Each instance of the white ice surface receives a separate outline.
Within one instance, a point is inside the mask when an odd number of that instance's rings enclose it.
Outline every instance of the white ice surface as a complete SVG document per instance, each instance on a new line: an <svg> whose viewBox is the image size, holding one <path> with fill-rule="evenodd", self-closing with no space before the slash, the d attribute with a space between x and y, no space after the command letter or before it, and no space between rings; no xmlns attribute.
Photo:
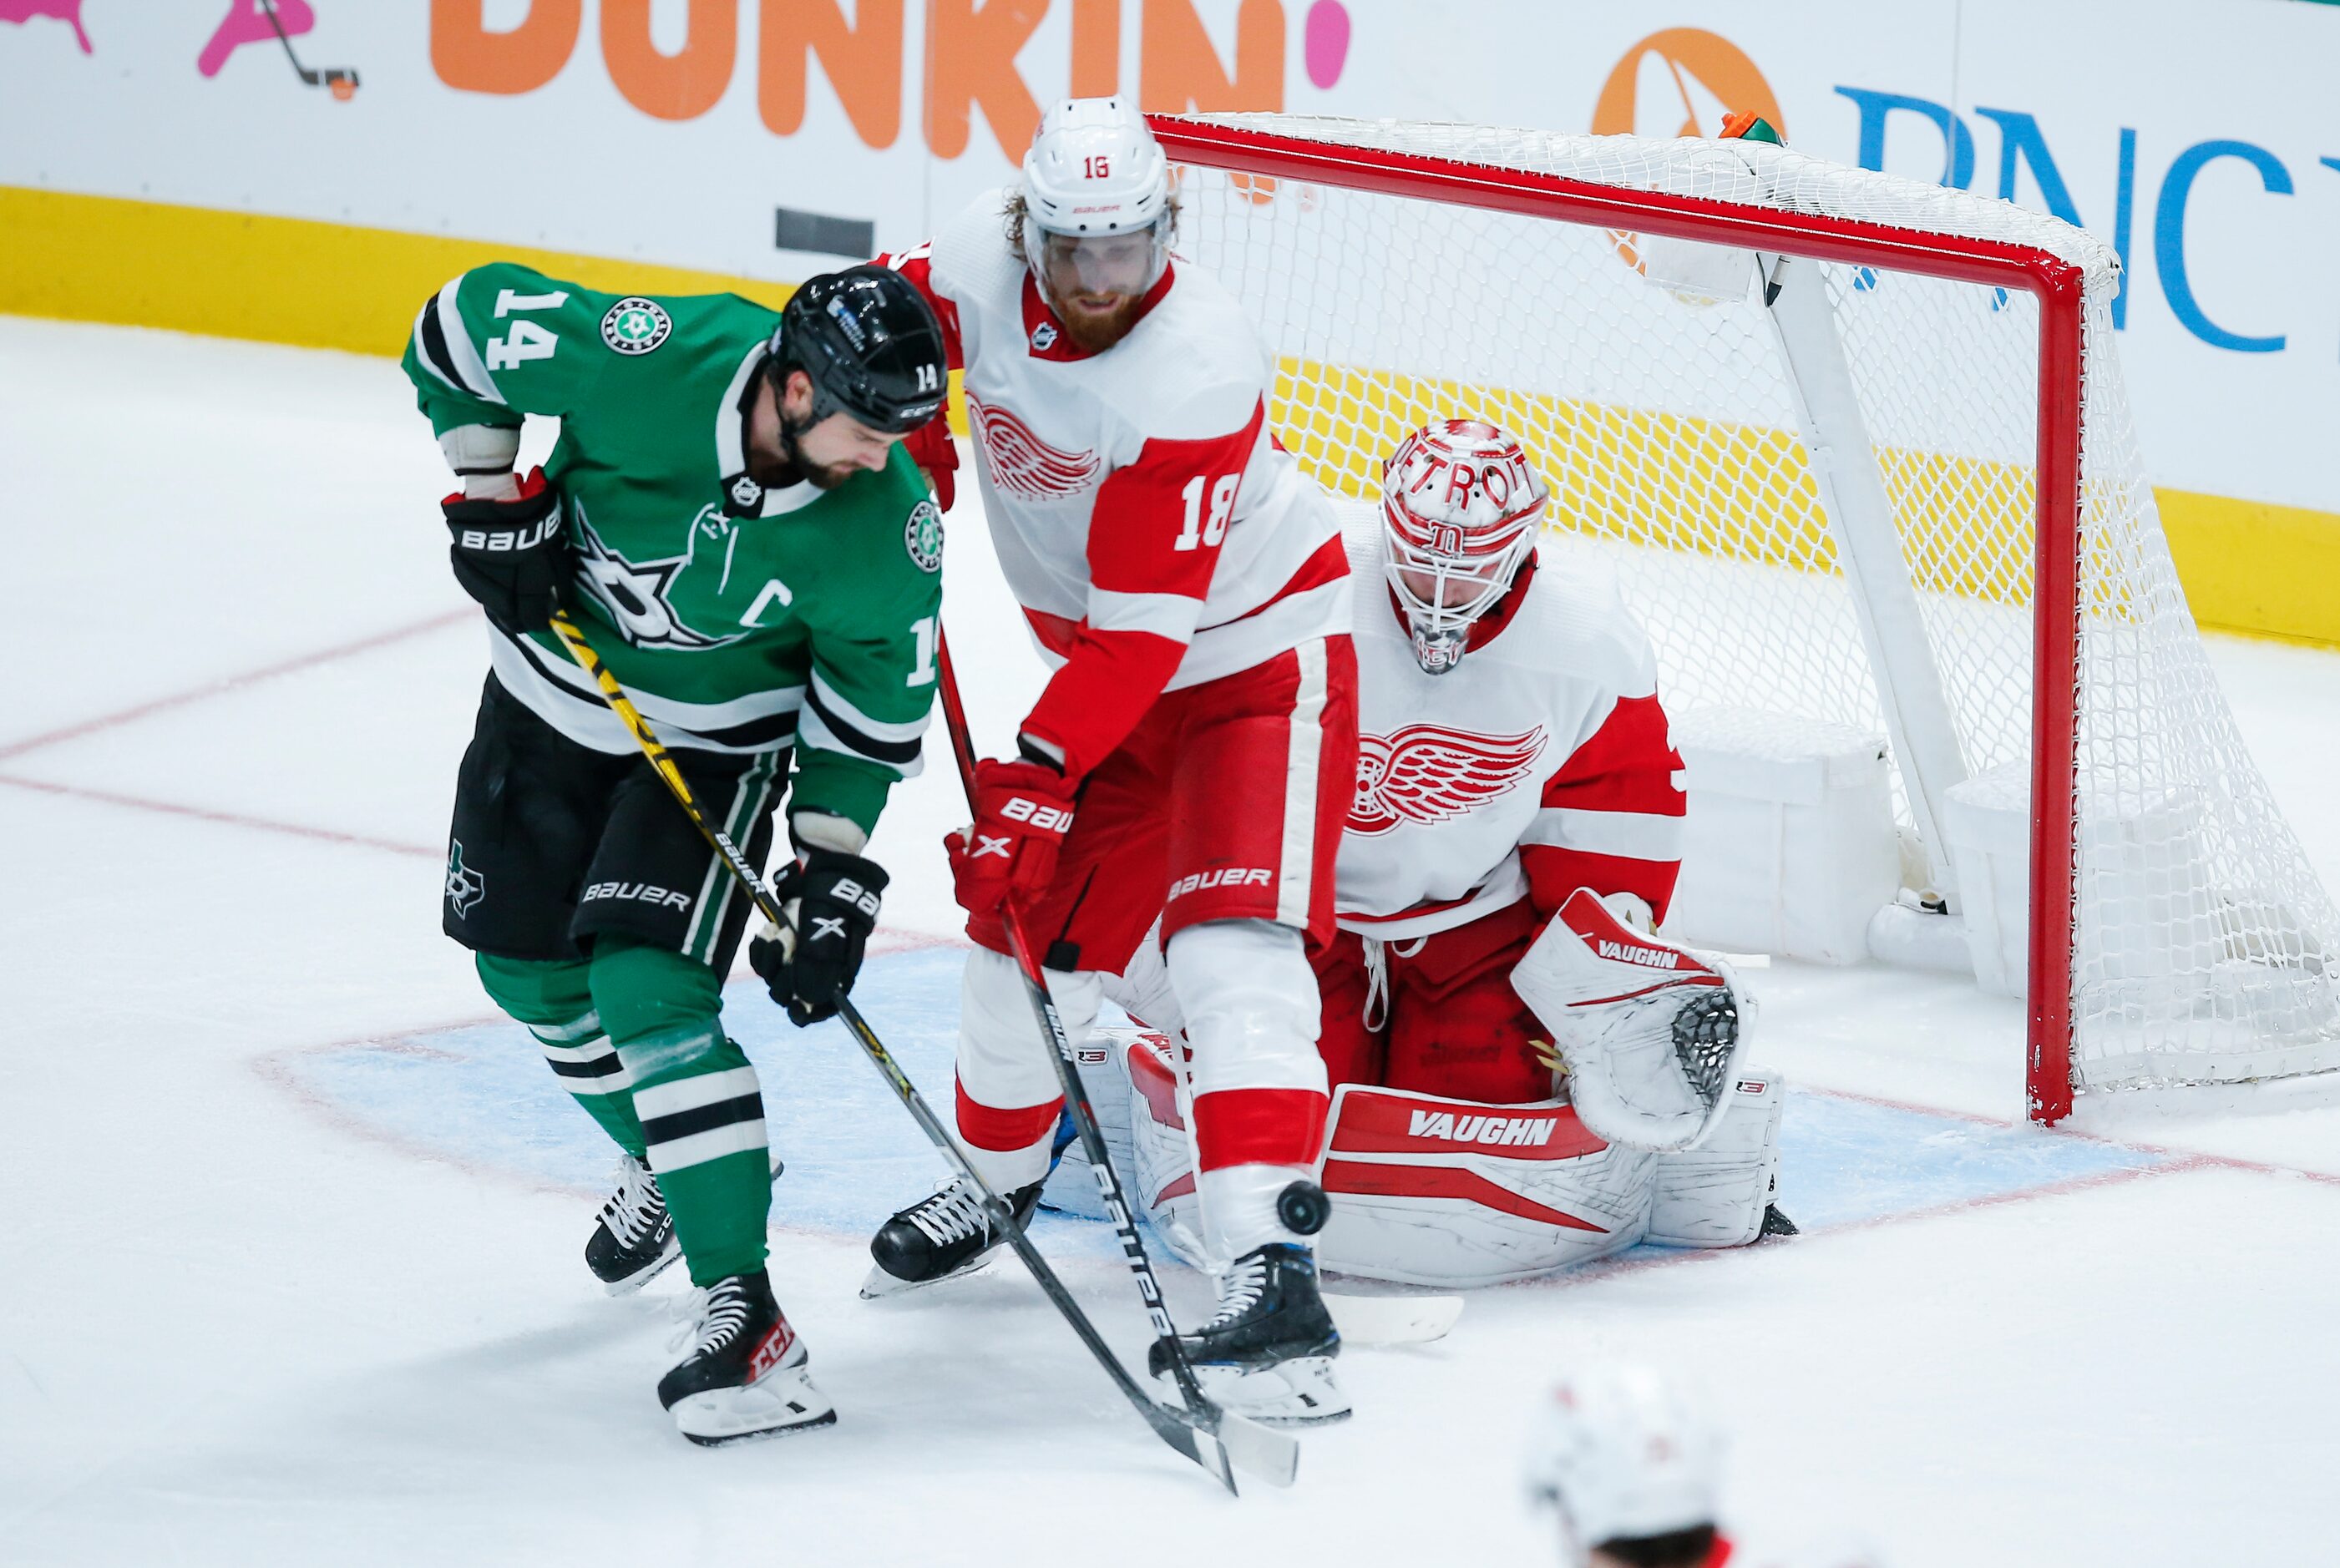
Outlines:
<svg viewBox="0 0 2340 1568"><path fill-rule="evenodd" d="M1939 977L1778 965L1764 976L1765 1057L1800 1085L1931 1108L1909 1152L1988 1146L1994 1159L2112 1159L2104 1171L2020 1191L1917 1193L1868 1151L1828 1167L1842 1221L1790 1246L1639 1263L1582 1279L1482 1293L1446 1341L1344 1359L1357 1418L1307 1440L1299 1487L1229 1501L1144 1433L1016 1271L882 1307L856 1300L862 1237L802 1213L804 1198L883 1212L910 1194L816 1168L783 1178L775 1211L774 1279L842 1416L831 1432L712 1454L682 1444L654 1403L670 1286L630 1303L601 1298L578 1263L600 1162L578 1176L569 1145L507 1159L493 1122L457 1134L459 1060L491 1011L437 918L447 797L483 670L481 635L444 569L440 459L394 366L381 360L0 317L0 529L15 575L0 657L11 696L0 725L1 955L10 989L0 1053L0 1560L11 1563L1540 1563L1551 1555L1517 1501L1518 1440L1542 1374L1564 1356L1618 1353L1683 1366L1708 1386L1734 1437L1728 1513L1760 1542L1861 1533L1901 1566L2326 1561L2340 1391L2340 1089L2316 1083L2214 1110L2091 1109L2089 1131L2179 1151L2159 1160L1960 1119L2020 1118L2020 1009ZM2340 881L2340 657L2224 640L2214 656L2252 743L2328 883ZM981 735L1000 741L1038 677L968 507L950 534L948 610ZM962 814L940 745L880 829L890 926L908 938L956 929L936 838ZM809 1139L827 1119L914 1143L905 1120L834 1036L789 1036L739 989L731 1011L772 1086L799 1077L844 1086L793 1108ZM1079 1296L1132 1357L1144 1337L1125 1277L1067 1221L1048 1233ZM410 1122L342 1093L343 1070L375 1073ZM545 1074L531 1114L566 1138L577 1124ZM1190 1313L1204 1282L1172 1268L1174 1307Z"/></svg>

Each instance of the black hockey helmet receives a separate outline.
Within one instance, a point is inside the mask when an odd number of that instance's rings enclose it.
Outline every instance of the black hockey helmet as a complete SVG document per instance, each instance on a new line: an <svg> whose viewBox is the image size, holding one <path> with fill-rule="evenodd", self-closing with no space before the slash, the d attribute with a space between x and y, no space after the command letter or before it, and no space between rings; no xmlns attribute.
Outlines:
<svg viewBox="0 0 2340 1568"><path fill-rule="evenodd" d="M947 389L947 359L942 330L933 311L915 286L891 269L867 263L808 279L789 297L771 341L768 365L779 390L785 391L787 372L802 369L811 382L815 405L807 427L841 410L869 429L894 435L907 434L927 422L943 408Z"/></svg>

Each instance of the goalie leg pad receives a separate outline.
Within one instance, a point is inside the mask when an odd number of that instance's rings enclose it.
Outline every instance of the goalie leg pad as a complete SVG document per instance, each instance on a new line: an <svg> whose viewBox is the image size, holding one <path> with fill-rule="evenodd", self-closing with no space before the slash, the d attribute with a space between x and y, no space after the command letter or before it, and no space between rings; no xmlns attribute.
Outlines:
<svg viewBox="0 0 2340 1568"><path fill-rule="evenodd" d="M1694 1148L1718 1122L1743 1060L1753 1008L1720 960L1629 929L1588 889L1579 889L1567 901L1512 972L1512 984L1549 1031L1569 1076L1568 1091L1586 1127L1608 1141L1656 1150Z"/></svg>
<svg viewBox="0 0 2340 1568"><path fill-rule="evenodd" d="M1172 1041L1156 1032L1115 1030L1106 1032L1114 1041L1114 1063L1127 1080L1134 1182L1131 1195L1176 1256L1193 1267L1204 1267L1198 1191L1188 1126L1191 1102Z"/></svg>
<svg viewBox="0 0 2340 1568"><path fill-rule="evenodd" d="M1708 1249L1750 1245L1761 1236L1765 1209L1776 1196L1784 1088L1777 1073L1752 1069L1735 1080L1716 1129L1698 1149L1658 1155L1648 1240L1665 1245Z"/></svg>

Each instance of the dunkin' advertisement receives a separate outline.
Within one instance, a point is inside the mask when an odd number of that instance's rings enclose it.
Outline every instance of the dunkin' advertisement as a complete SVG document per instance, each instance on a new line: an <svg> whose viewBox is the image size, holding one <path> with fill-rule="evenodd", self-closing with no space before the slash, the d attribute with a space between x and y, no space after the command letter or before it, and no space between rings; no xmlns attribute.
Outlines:
<svg viewBox="0 0 2340 1568"><path fill-rule="evenodd" d="M2340 474L2323 457L2340 409L2340 299L2328 282L2340 242L2340 123L2329 114L2330 62L2340 57L2340 8L2281 0L2141 0L2113 9L2073 0L1936 0L1889 7L1841 0L1621 6L1581 0L1485 0L1465 8L1363 0L0 0L0 184L480 240L780 281L922 237L969 199L1010 177L1046 102L1062 95L1133 92L1149 111L1242 110L1463 121L1658 135L1714 132L1727 111L1758 110L1809 152L2007 198L2080 223L2115 246L2127 271L2117 319L2151 471L2160 487L2340 514ZM333 288L332 279L253 277L248 288Z"/></svg>

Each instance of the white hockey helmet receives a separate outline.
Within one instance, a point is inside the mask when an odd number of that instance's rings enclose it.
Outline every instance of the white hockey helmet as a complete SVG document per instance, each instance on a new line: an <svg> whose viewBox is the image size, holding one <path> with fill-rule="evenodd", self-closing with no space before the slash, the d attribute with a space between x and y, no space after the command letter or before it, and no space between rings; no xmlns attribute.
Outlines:
<svg viewBox="0 0 2340 1568"><path fill-rule="evenodd" d="M1550 494L1516 439L1492 422L1457 419L1433 423L1405 439L1383 463L1382 508L1388 580L1412 631L1416 657L1424 672L1435 675L1450 671L1463 655L1472 625L1507 595L1522 566L1532 553Z"/></svg>
<svg viewBox="0 0 2340 1568"><path fill-rule="evenodd" d="M1053 298L1057 288L1076 288L1086 291L1144 294L1160 277L1168 254L1170 219L1168 162L1134 102L1120 96L1061 100L1046 110L1021 167L1026 260L1044 293Z"/></svg>
<svg viewBox="0 0 2340 1568"><path fill-rule="evenodd" d="M1651 1367L1608 1362L1567 1374L1553 1386L1531 1436L1525 1474L1532 1501L1556 1509L1569 1568L1581 1568L1591 1550L1615 1542L1670 1534L1717 1524L1722 1445L1720 1435L1682 1388Z"/></svg>

